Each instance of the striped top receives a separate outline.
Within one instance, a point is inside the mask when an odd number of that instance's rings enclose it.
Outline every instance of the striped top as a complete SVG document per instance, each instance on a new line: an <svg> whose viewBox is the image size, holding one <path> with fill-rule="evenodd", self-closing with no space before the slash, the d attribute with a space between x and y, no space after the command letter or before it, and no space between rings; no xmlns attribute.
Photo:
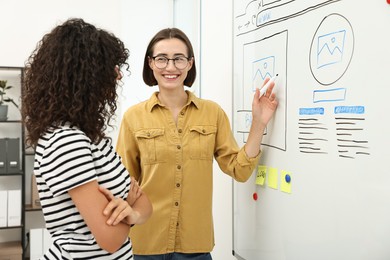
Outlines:
<svg viewBox="0 0 390 260"><path fill-rule="evenodd" d="M112 254L100 248L72 200L67 191L91 181L97 180L98 184L110 190L114 196L126 199L129 191L130 183L130 176L122 164L120 158L115 152L108 138L95 145L81 130L67 124L57 128L50 129L39 139L36 151L34 169L36 177L40 200L47 228L51 235L53 243L42 259L132 259L132 246L129 238L118 251Z"/></svg>

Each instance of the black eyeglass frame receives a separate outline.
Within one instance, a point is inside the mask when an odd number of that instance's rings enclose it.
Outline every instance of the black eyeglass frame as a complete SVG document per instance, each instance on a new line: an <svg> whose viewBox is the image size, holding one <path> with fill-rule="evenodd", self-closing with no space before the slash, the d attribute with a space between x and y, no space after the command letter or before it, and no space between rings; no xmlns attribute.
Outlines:
<svg viewBox="0 0 390 260"><path fill-rule="evenodd" d="M192 58L184 56L181 56L173 58L168 58L164 56L158 55L157 56L153 56L152 58L157 68L161 69L165 69L168 65L170 60L172 60L175 67L180 70L183 69L185 69L188 65L188 64ZM187 61L187 65L182 68L178 68L176 65L176 60L179 58L185 58ZM167 61L164 67L158 67L156 64L156 63L155 59L157 58L160 57L166 59Z"/></svg>

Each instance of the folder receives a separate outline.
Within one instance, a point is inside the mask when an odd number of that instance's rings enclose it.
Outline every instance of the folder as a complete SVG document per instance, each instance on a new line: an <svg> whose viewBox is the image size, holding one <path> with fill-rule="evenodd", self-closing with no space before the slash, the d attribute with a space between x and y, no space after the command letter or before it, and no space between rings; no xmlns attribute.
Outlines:
<svg viewBox="0 0 390 260"><path fill-rule="evenodd" d="M0 174L6 173L7 164L6 159L7 150L6 145L6 139L2 138L0 140Z"/></svg>
<svg viewBox="0 0 390 260"><path fill-rule="evenodd" d="M43 234L42 230L44 230L40 228L38 229L30 229L30 259L32 260L36 260L40 259L43 255L42 248L43 250Z"/></svg>
<svg viewBox="0 0 390 260"><path fill-rule="evenodd" d="M32 173L31 184L31 194L32 208L36 209L41 208L40 200L39 195L38 189L36 181L36 177L35 177L34 173Z"/></svg>
<svg viewBox="0 0 390 260"><path fill-rule="evenodd" d="M8 219L7 217L9 227L14 226L20 226L21 224L21 190L8 190Z"/></svg>
<svg viewBox="0 0 390 260"><path fill-rule="evenodd" d="M42 229L43 231L43 249L42 253L44 254L48 251L52 244L52 240L51 235L47 229L46 228Z"/></svg>
<svg viewBox="0 0 390 260"><path fill-rule="evenodd" d="M21 169L20 164L20 139L18 138L8 138L7 141L7 173L20 173Z"/></svg>
<svg viewBox="0 0 390 260"><path fill-rule="evenodd" d="M8 213L7 215L8 210L7 206L8 200L8 193L6 190L2 190L1 192L0 190L0 227L7 227L7 219Z"/></svg>

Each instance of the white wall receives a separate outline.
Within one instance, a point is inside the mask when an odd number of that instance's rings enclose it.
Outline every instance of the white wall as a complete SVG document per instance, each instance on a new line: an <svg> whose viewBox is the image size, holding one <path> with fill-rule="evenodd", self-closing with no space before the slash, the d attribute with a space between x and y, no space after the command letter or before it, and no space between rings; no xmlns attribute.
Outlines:
<svg viewBox="0 0 390 260"><path fill-rule="evenodd" d="M201 98L210 99L218 103L225 110L231 121L232 119L232 42L232 0L218 0L210 1L204 0L202 3L201 18L202 16L201 37L201 76ZM222 173L217 164L215 162L214 167L214 189L213 208L216 245L212 254L214 259L219 260L223 260L236 259L232 255L232 179L228 176Z"/></svg>
<svg viewBox="0 0 390 260"><path fill-rule="evenodd" d="M172 27L173 23L173 0L145 0L141 1L133 0L121 0L122 5L120 10L121 24L121 38L130 52L130 56L128 60L130 67L130 75L124 71L123 83L124 82L123 88L119 89L119 103L117 111L117 118L118 128L111 135L115 144L121 119L127 108L141 101L148 99L157 88L147 86L143 81L142 74L144 57L148 43L154 35L160 30L167 27Z"/></svg>
<svg viewBox="0 0 390 260"><path fill-rule="evenodd" d="M23 66L26 59L42 36L58 24L70 17L83 17L86 21L109 30L116 34L119 34L120 15L120 2L117 4L103 0L85 0L81 1L75 0L63 0L59 1L43 0L37 0L33 1L25 0L4 0L0 2L1 17L0 30L0 66Z"/></svg>
<svg viewBox="0 0 390 260"><path fill-rule="evenodd" d="M176 12L176 21L173 20L173 0L116 0L112 1L100 0L54 0L1 0L0 9L2 13L2 21L0 25L0 66L23 66L26 59L42 36L57 24L70 17L82 17L87 21L112 32L123 40L130 51L129 59L131 75L125 74L124 80L125 84L120 93L120 102L117 113L117 123L119 123L124 111L131 105L148 98L155 88L149 88L143 83L142 76L143 57L150 38L160 29L175 25L186 30L187 29L179 24L185 22L185 17L179 17ZM232 112L232 0L218 0L208 1L194 0L201 1L201 27L200 32L192 27L189 35L194 45L199 45L198 39L194 38L197 34L201 39L201 53L196 54L197 58L201 97L213 100L220 104L231 119ZM230 178L222 173L215 163L214 172L214 190L213 207L216 245L212 255L215 260L224 260L235 259L232 255L232 182ZM30 201L29 189L30 191L29 175L26 176L26 203ZM111 134L115 143L117 134L114 130ZM35 214L28 213L27 218L33 218ZM29 221L34 228L34 221ZM189 22L194 18L190 17Z"/></svg>
<svg viewBox="0 0 390 260"><path fill-rule="evenodd" d="M117 0L113 1L99 0L63 0L59 1L45 0L37 0L33 1L25 0L2 0L0 4L0 9L2 13L2 21L0 25L0 66L10 66L23 67L26 60L34 49L38 41L55 26L63 22L70 17L79 17L92 24L112 32L123 40L130 52L129 60L131 75L127 73L123 76L124 86L118 90L119 102L117 113L117 127L109 132L115 145L118 127L124 110L129 106L149 97L152 90L143 83L142 74L143 57L148 41L161 28L172 26L173 22L173 0L146 0L142 1L130 0Z"/></svg>
<svg viewBox="0 0 390 260"><path fill-rule="evenodd" d="M152 37L160 30L164 28L173 26L173 0L148 0L138 1L134 0L130 1L122 0L123 5L121 10L122 24L122 39L130 51L129 61L131 74L129 77L125 72L124 79L125 84L120 95L121 108L117 112L119 120L127 108L141 101L148 99L153 92L157 90L157 87L150 87L145 84L142 79L143 61L147 46Z"/></svg>

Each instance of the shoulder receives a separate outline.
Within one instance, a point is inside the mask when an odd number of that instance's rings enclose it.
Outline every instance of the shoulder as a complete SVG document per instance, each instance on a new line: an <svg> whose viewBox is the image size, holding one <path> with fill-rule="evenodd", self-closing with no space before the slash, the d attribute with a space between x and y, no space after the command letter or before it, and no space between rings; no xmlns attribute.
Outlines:
<svg viewBox="0 0 390 260"><path fill-rule="evenodd" d="M69 125L61 125L61 126L49 128L41 137L38 142L37 151L44 150L48 151L52 151L61 148L60 150L65 150L72 146L90 146L92 141L88 138L84 132L77 128L73 126Z"/></svg>
<svg viewBox="0 0 390 260"><path fill-rule="evenodd" d="M148 101L143 101L141 102L136 104L129 107L126 111L124 115L127 116L127 115L131 115L133 116L139 114L141 112L147 111L147 107Z"/></svg>
<svg viewBox="0 0 390 260"><path fill-rule="evenodd" d="M200 98L198 97L193 93L189 91L185 91L188 93L189 97L189 101L193 103L199 110L204 110L211 109L212 111L216 111L222 110L222 109L219 104L211 100Z"/></svg>
<svg viewBox="0 0 390 260"><path fill-rule="evenodd" d="M69 125L63 125L65 126L54 127L48 130L42 138L52 142L59 140L64 140L69 141L78 140L82 141L82 140L90 142L90 140L83 131L82 131L76 127Z"/></svg>
<svg viewBox="0 0 390 260"><path fill-rule="evenodd" d="M215 101L204 99L199 98L200 104L202 106L206 108L211 108L217 110L222 110L221 106L217 103Z"/></svg>
<svg viewBox="0 0 390 260"><path fill-rule="evenodd" d="M206 99L200 98L196 98L194 102L196 106L200 113L206 113L208 117L215 117L220 118L221 116L225 118L226 114L225 112L219 104L214 101Z"/></svg>
<svg viewBox="0 0 390 260"><path fill-rule="evenodd" d="M128 108L122 117L121 126L127 128L125 129L133 131L131 129L137 128L138 125L142 125L146 118L150 118L151 114L147 107L148 107L147 102L148 101L144 101L139 103Z"/></svg>

